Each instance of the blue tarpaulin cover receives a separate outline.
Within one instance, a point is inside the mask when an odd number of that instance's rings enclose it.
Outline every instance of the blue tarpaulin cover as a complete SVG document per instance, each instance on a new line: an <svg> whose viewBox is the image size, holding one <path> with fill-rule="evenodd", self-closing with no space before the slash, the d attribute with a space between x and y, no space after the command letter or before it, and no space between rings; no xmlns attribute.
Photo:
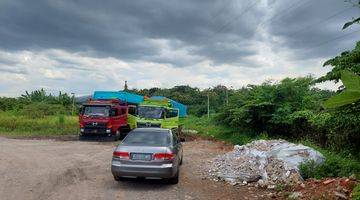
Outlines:
<svg viewBox="0 0 360 200"><path fill-rule="evenodd" d="M124 102L130 103L133 104L138 104L144 101L144 97L136 94L123 91L95 91L93 95L93 99L118 99ZM154 96L150 98L152 99L161 100L166 99L164 98L169 99L172 105L172 107L179 109L179 116L182 117L186 117L187 113L187 106L184 105L178 102L168 98L161 96Z"/></svg>
<svg viewBox="0 0 360 200"><path fill-rule="evenodd" d="M179 109L179 116L182 117L186 117L187 113L187 106L184 105L178 102L168 98L161 96L152 96L151 99L162 100L166 98L167 99L169 99L172 105L172 107Z"/></svg>
<svg viewBox="0 0 360 200"><path fill-rule="evenodd" d="M144 101L144 97L136 94L123 91L95 91L93 97L95 99L118 99L124 102L130 103L133 104L138 104Z"/></svg>

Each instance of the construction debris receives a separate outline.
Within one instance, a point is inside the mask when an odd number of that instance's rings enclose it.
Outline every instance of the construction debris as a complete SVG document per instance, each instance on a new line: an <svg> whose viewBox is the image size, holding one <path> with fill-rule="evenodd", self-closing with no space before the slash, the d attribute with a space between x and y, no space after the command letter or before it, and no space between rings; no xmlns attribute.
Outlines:
<svg viewBox="0 0 360 200"><path fill-rule="evenodd" d="M324 162L324 158L322 154L312 148L299 144L290 143L284 140L258 140L241 146L237 145L234 146L234 150L223 155L221 155L215 158L210 167L209 174L214 179L224 180L233 185L253 182L257 182L259 186L271 188L275 187L275 184L282 184L297 183L303 181L298 168L301 163L311 160L318 164Z"/></svg>
<svg viewBox="0 0 360 200"><path fill-rule="evenodd" d="M356 179L346 178L347 177L341 178L328 178L320 180L313 179L309 179L300 184L296 185L288 190L282 191L283 196L290 192L290 194L287 198L296 197L292 194L300 194L299 198L291 198L294 199L351 199L351 192L357 183ZM306 187L301 186L302 183Z"/></svg>

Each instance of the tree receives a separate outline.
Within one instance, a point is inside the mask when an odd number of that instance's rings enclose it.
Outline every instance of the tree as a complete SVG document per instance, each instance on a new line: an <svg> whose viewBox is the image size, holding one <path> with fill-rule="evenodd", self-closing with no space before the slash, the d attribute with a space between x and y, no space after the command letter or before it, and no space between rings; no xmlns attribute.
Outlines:
<svg viewBox="0 0 360 200"><path fill-rule="evenodd" d="M356 45L354 49L351 51L346 51L342 53L340 55L325 62L323 66L333 66L333 69L324 76L318 78L316 82L333 81L338 82L340 79L341 75L341 71L346 70L350 71L358 75L360 75L360 40Z"/></svg>
<svg viewBox="0 0 360 200"><path fill-rule="evenodd" d="M348 71L342 71L341 74L341 79L345 87L345 90L338 94L332 97L323 103L326 108L335 108L346 105L354 103L360 100L360 76Z"/></svg>

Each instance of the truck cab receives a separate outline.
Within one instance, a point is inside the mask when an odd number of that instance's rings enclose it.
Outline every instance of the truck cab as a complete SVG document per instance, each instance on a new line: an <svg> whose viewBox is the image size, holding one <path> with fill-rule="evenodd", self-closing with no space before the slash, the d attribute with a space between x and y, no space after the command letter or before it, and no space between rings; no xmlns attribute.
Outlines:
<svg viewBox="0 0 360 200"><path fill-rule="evenodd" d="M133 110L131 106L129 106L125 103L123 103L119 100L111 99L113 100L90 100L82 105L79 111L79 116L80 136L100 135L113 136L116 140L121 138L125 136L130 130L136 126L135 117L128 112Z"/></svg>
<svg viewBox="0 0 360 200"><path fill-rule="evenodd" d="M174 129L179 127L179 110L176 108L171 107L171 105L168 100L157 100L145 99L144 102L139 105L137 111L137 120L136 118L138 128L155 127L161 128Z"/></svg>

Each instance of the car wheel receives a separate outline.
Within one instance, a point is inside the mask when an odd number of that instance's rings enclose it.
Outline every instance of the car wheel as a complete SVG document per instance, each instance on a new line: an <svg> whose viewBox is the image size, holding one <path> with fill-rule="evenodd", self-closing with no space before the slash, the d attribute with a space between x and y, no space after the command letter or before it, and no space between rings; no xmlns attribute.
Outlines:
<svg viewBox="0 0 360 200"><path fill-rule="evenodd" d="M179 165L182 165L183 163L183 156L181 156L181 159Z"/></svg>
<svg viewBox="0 0 360 200"><path fill-rule="evenodd" d="M114 180L117 181L123 181L125 179L122 177L118 176L114 176Z"/></svg>
<svg viewBox="0 0 360 200"><path fill-rule="evenodd" d="M170 178L169 180L170 184L178 184L179 180L179 170L178 170L174 177Z"/></svg>

